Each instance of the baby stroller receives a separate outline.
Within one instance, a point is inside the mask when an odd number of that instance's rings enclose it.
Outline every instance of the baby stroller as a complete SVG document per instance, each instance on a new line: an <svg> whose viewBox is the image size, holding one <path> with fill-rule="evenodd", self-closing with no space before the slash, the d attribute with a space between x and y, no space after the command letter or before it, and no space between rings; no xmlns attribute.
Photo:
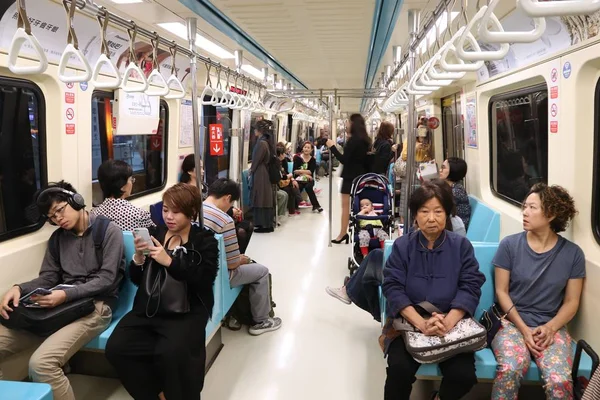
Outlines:
<svg viewBox="0 0 600 400"><path fill-rule="evenodd" d="M351 275L357 270L364 257L359 246L359 232L362 229L359 224L361 220L379 220L383 225L382 229L391 237L393 221L392 195L389 191L389 183L386 177L373 173L368 173L355 178L351 187L350 200L350 239L352 246L352 256L348 258L348 267ZM360 211L360 201L364 199L368 199L373 203L374 211L379 215L375 216L357 215ZM372 233L372 228L368 228L371 238L369 245L369 251L376 248L382 248L379 239Z"/></svg>

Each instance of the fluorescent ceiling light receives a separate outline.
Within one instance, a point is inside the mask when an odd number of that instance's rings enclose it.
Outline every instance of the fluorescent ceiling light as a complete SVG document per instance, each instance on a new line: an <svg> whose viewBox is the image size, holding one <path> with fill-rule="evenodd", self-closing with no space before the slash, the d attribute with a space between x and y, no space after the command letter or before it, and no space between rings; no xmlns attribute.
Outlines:
<svg viewBox="0 0 600 400"><path fill-rule="evenodd" d="M261 80L264 79L264 75L262 71L261 71L249 64L242 64L241 69Z"/></svg>
<svg viewBox="0 0 600 400"><path fill-rule="evenodd" d="M200 35L201 34L196 34L196 40L195 44L200 48L222 59L233 59L235 58L234 54L233 54L207 39ZM157 25L183 39L187 40L187 27L183 24L179 22L172 23L160 23Z"/></svg>
<svg viewBox="0 0 600 400"><path fill-rule="evenodd" d="M144 1L142 0L110 0L114 3L119 4L128 4L141 3Z"/></svg>

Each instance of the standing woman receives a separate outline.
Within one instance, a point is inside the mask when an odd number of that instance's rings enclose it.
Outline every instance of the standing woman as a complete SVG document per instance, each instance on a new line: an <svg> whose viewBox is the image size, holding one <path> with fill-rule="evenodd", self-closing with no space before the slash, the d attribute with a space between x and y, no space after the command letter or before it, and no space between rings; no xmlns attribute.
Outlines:
<svg viewBox="0 0 600 400"><path fill-rule="evenodd" d="M109 338L106 348L106 357L115 369L124 387L134 399L198 400L203 387L205 370L205 329L214 305L213 287L218 267L218 246L213 234L191 223L198 218L201 196L197 188L181 182L166 190L163 195L163 218L167 226L151 229L153 245L149 245L142 237L135 237L135 253L129 267L130 280L138 286L132 310L123 317ZM151 283L156 279L151 271L166 276L162 282L186 282L187 292L181 292L181 286L161 284L157 295ZM185 302L189 306L187 310L180 304Z"/></svg>
<svg viewBox="0 0 600 400"><path fill-rule="evenodd" d="M347 244L349 240L348 232L350 207L350 195L352 183L355 178L368 172L366 167L367 157L367 153L371 147L371 140L368 135L364 118L359 114L354 114L350 116L349 125L346 129L350 136L346 143L343 155L335 146L335 142L331 139L327 140L326 145L334 156L344 165L341 173L342 181L341 191L342 197L341 223L340 232L336 239L332 239L332 243L339 244L344 240Z"/></svg>
<svg viewBox="0 0 600 400"><path fill-rule="evenodd" d="M376 139L374 144L375 156L373 167L373 172L386 176L393 155L392 150L392 138L394 131L394 126L390 122L384 121L380 125Z"/></svg>
<svg viewBox="0 0 600 400"><path fill-rule="evenodd" d="M258 139L254 147L252 157L252 164L250 170L250 179L251 197L250 201L253 208L254 224L256 227L255 232L262 233L273 232L274 209L273 192L268 170L268 165L271 155L275 155L275 150L272 143L273 125L272 121L266 120L261 120L256 123L255 135Z"/></svg>

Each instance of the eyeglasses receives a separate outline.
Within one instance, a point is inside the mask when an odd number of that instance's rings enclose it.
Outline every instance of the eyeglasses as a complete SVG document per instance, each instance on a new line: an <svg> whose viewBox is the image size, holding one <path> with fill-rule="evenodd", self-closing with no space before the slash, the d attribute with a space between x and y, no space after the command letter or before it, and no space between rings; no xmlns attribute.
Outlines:
<svg viewBox="0 0 600 400"><path fill-rule="evenodd" d="M68 203L65 203L65 204L57 209L56 210L52 215L46 215L47 218L51 220L55 220L59 215L63 215Z"/></svg>

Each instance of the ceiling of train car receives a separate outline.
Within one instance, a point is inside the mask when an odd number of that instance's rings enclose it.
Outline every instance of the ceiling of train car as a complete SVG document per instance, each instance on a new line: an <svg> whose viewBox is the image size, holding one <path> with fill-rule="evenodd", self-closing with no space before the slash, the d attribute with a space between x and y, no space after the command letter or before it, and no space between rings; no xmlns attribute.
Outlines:
<svg viewBox="0 0 600 400"><path fill-rule="evenodd" d="M364 84L365 70L374 12L375 0L211 0L216 6L300 79L308 88L361 88ZM359 110L360 100L352 99L343 99L342 104L343 110Z"/></svg>

